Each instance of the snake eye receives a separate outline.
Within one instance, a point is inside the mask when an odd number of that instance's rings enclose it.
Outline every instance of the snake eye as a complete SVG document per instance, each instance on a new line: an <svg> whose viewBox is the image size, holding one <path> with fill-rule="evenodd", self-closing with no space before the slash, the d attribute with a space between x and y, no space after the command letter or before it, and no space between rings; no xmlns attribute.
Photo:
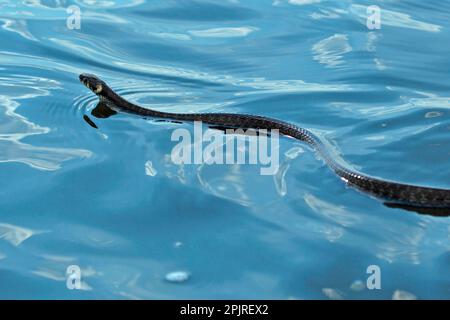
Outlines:
<svg viewBox="0 0 450 320"><path fill-rule="evenodd" d="M94 92L96 93L100 93L102 90L102 86L103 85L100 84L96 85Z"/></svg>

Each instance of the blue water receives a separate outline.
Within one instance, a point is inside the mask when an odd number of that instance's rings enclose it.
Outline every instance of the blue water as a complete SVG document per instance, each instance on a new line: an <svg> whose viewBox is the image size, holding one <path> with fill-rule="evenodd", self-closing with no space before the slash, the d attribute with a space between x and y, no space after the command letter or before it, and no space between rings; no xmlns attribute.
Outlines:
<svg viewBox="0 0 450 320"><path fill-rule="evenodd" d="M450 1L342 1L334 0L176 1L0 0L0 298L80 298L149 299L212 298L335 299L450 298L450 220L386 207L379 201L345 186L307 146L289 139L280 139L280 171L274 176L262 176L258 165L177 165L171 162L171 134L177 127L193 131L191 124L158 123L123 113L106 119L93 119L99 129L93 129L82 118L97 105L97 98L77 80L81 72L96 73L129 100L161 110L179 112L223 112L259 114L286 120L310 129L321 136L350 167L375 176L408 183L450 188L450 119ZM381 6L381 29L370 30L366 25L368 5ZM81 289L68 290L66 270L71 264L81 268ZM67 28L68 5L77 5L81 10L81 29ZM368 266L378 265L381 275L381 289L367 289Z"/></svg>

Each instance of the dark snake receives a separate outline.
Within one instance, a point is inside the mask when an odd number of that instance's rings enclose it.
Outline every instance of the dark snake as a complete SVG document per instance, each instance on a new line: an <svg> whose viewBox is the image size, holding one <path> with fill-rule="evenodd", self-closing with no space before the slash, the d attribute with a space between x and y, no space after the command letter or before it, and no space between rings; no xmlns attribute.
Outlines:
<svg viewBox="0 0 450 320"><path fill-rule="evenodd" d="M126 100L115 92L103 81L93 74L81 74L79 78L81 82L99 97L100 102L91 114L99 118L105 118L116 113L116 110L146 117L186 122L199 121L222 128L263 129L269 130L278 129L281 135L288 136L304 142L315 150L332 170L345 182L359 190L381 199L390 207L395 207L438 216L450 216L450 190L405 184L375 178L345 167L334 159L323 142L314 134L308 130L287 122L262 116L243 114L219 113L172 113L159 111L141 107ZM95 127L97 126L85 115L85 120Z"/></svg>

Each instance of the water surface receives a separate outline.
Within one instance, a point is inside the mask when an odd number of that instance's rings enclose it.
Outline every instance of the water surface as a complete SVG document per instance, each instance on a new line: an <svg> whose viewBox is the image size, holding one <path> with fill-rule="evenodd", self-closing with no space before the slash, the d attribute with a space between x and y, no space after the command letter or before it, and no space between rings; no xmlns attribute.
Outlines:
<svg viewBox="0 0 450 320"><path fill-rule="evenodd" d="M450 188L449 150L450 66L450 3L446 1L322 1L318 0L210 1L88 1L26 0L0 2L0 298L77 298L152 299L209 298L332 299L450 298L450 220L385 207L381 202L344 185L307 146L288 139L280 139L280 171L274 176L262 176L258 165L176 165L169 159L174 143L169 138L175 128L193 129L189 124L160 123L123 114L106 119L94 119L100 129L94 130L82 118L96 106L97 98L77 80L82 71L98 74L127 99L160 110L179 112L227 112L260 114L292 122L317 132L353 168L372 175L401 182ZM72 264L82 268L82 290L69 290L66 286L66 268ZM382 289L370 291L365 287L369 265L380 266ZM369 30L366 25L368 5L381 6L381 30ZM70 4L81 8L81 28L70 30L66 24Z"/></svg>

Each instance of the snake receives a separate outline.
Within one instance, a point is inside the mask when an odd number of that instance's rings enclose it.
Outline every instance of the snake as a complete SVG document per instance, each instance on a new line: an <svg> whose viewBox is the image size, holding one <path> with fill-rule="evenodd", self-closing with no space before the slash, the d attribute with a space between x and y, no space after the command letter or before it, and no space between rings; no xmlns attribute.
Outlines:
<svg viewBox="0 0 450 320"><path fill-rule="evenodd" d="M305 143L317 153L338 177L348 185L362 192L382 200L389 207L400 208L425 214L431 214L437 216L450 216L450 189L435 188L402 183L373 177L350 168L336 159L322 140L311 131L291 123L276 119L258 115L227 113L179 113L165 112L143 107L130 102L118 94L100 78L93 74L84 73L79 75L79 81L99 97L99 104L91 113L98 118L105 118L120 112L128 113L162 120L184 122L190 122L199 121L208 125L224 128L235 128L261 130L277 130L281 136L287 136ZM85 120L95 127L97 126L86 116Z"/></svg>

